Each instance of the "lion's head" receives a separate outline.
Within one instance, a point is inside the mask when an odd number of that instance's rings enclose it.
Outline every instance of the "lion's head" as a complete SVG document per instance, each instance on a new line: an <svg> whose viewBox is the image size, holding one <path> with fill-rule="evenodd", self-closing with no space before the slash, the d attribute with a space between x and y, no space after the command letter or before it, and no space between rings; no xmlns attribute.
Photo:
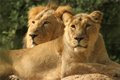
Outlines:
<svg viewBox="0 0 120 80"><path fill-rule="evenodd" d="M64 13L63 15L63 19L65 26L65 35L66 43L77 51L77 50L81 50L83 51L88 49L88 47L91 48L93 47L98 37L100 26L100 25L102 18L102 13L99 11L95 11L89 14L85 14L85 13L78 14L74 16L68 13Z"/></svg>
<svg viewBox="0 0 120 80"><path fill-rule="evenodd" d="M24 42L26 47L29 48L30 48L41 43L43 43L54 39L62 35L63 33L64 25L62 21L60 19L61 16L60 15L66 11L70 9L68 6L63 7L62 5L62 7L58 7L58 9L57 10L49 9L51 8L40 7L40 9L37 7L36 7L29 11L29 16L28 27L28 31L24 40L26 41Z"/></svg>

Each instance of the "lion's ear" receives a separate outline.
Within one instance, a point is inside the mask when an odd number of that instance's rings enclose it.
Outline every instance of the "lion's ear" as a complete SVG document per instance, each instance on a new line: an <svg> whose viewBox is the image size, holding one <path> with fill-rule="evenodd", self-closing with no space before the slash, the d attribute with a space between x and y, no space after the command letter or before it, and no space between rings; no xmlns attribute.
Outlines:
<svg viewBox="0 0 120 80"><path fill-rule="evenodd" d="M62 19L64 23L65 24L72 20L73 15L70 13L67 12L63 14Z"/></svg>
<svg viewBox="0 0 120 80"><path fill-rule="evenodd" d="M93 11L90 15L91 18L96 22L102 23L101 22L103 17L103 13L99 11Z"/></svg>
<svg viewBox="0 0 120 80"><path fill-rule="evenodd" d="M60 18L62 18L62 15L67 12L72 13L72 8L68 5L64 6L59 6L55 12L55 16L56 16Z"/></svg>

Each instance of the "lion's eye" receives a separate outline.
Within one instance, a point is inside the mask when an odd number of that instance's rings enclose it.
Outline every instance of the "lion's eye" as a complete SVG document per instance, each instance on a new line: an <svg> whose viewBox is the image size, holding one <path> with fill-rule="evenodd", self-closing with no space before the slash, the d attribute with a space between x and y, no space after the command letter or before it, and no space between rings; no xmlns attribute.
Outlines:
<svg viewBox="0 0 120 80"><path fill-rule="evenodd" d="M33 24L35 24L35 21L32 21Z"/></svg>
<svg viewBox="0 0 120 80"><path fill-rule="evenodd" d="M85 28L86 27L87 28L91 27L91 24L86 24Z"/></svg>
<svg viewBox="0 0 120 80"><path fill-rule="evenodd" d="M48 24L51 22L45 21L43 25Z"/></svg>
<svg viewBox="0 0 120 80"><path fill-rule="evenodd" d="M43 23L43 28L48 29L49 27L48 26L50 22L46 21Z"/></svg>
<svg viewBox="0 0 120 80"><path fill-rule="evenodd" d="M46 21L43 23L44 28L45 27L47 27L50 22Z"/></svg>
<svg viewBox="0 0 120 80"><path fill-rule="evenodd" d="M70 27L75 29L76 28L75 25L70 25L72 26Z"/></svg>

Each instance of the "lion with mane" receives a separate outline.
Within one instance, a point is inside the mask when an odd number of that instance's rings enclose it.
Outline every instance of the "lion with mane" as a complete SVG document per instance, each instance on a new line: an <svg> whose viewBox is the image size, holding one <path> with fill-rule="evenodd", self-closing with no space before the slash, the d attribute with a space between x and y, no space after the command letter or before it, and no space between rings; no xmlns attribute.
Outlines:
<svg viewBox="0 0 120 80"><path fill-rule="evenodd" d="M62 21L60 19L63 13L66 12L71 12L71 7L69 6L60 6L56 9L51 8L53 9L51 9L54 14L53 16L57 18L56 20L58 21L57 23L53 17L48 17L50 18L46 17L49 16L50 10L49 12L44 9L49 8L51 7L47 6L48 7L40 6L36 6L38 7L34 7L29 10L28 15L28 30L24 39L24 47L27 48L31 48L35 46L36 45L52 40L62 35L63 33L64 28L64 24L62 24ZM59 26L60 23L61 25L61 27L57 27ZM38 18L39 16L39 20Z"/></svg>
<svg viewBox="0 0 120 80"><path fill-rule="evenodd" d="M57 38L63 34L64 25L62 21L60 20L60 16L61 17L63 13L67 11L67 13L70 9L70 7L68 6L61 6L56 9L58 10L54 10L54 9L47 6L48 7L40 6L32 8L29 12L29 19L28 24L29 26L28 31L25 38L25 42L29 44L26 44L26 47L30 48L36 44L38 44L46 42L54 39ZM26 53L29 53L29 49L24 49L22 50L18 50L10 51L10 52L8 51L7 53L5 52L0 52L0 55L5 56L5 54L7 58L8 56L9 55L12 60L11 62L12 63L12 61L14 61L20 58L21 59L24 55L25 57ZM7 71L4 72L4 70L6 69L6 70L8 70L8 68L4 67L6 68L4 69L2 70L2 67L1 69L3 72L6 75L17 74L13 72L15 71L11 71L11 68L10 71ZM33 41L32 38L30 37L35 36L37 37L34 37ZM40 40L42 42L40 42L36 43L38 42L35 42ZM32 52L35 57L34 53L34 51ZM31 79L31 78L32 77L28 78ZM10 64L11 65L12 65L14 64ZM9 65L5 65L8 66L9 66ZM3 55L1 54L3 53ZM36 62L35 64L37 64ZM0 75L2 75L1 73ZM42 56L42 53L41 54Z"/></svg>

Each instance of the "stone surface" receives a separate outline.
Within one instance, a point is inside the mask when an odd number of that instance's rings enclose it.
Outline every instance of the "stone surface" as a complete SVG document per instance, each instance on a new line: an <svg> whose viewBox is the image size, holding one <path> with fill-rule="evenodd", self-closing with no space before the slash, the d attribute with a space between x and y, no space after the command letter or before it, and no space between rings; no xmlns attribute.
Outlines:
<svg viewBox="0 0 120 80"><path fill-rule="evenodd" d="M62 79L63 80L115 80L117 79L113 79L107 76L102 74L96 74L98 73L94 74L89 74L77 75L69 76Z"/></svg>

